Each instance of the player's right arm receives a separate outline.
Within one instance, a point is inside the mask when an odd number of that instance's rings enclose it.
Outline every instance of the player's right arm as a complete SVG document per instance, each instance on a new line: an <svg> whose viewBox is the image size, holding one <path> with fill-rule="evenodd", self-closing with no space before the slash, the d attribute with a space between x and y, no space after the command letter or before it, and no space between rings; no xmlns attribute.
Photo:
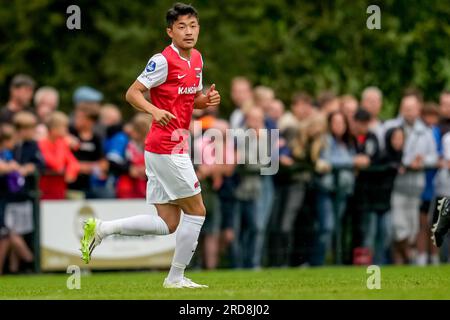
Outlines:
<svg viewBox="0 0 450 320"><path fill-rule="evenodd" d="M127 91L126 96L126 100L135 108L140 111L145 112L151 114L154 120L164 126L172 119L176 117L169 112L165 110L160 109L145 99L144 94L148 89L141 83L137 79L130 87Z"/></svg>
<svg viewBox="0 0 450 320"><path fill-rule="evenodd" d="M166 81L168 72L167 61L160 53L152 57L149 61L143 72L139 76L135 82L131 85L126 94L126 100L135 108L141 111L151 114L155 121L164 126L168 124L170 120L175 118L175 116L166 110L160 109L145 99L144 93L153 87L159 86Z"/></svg>

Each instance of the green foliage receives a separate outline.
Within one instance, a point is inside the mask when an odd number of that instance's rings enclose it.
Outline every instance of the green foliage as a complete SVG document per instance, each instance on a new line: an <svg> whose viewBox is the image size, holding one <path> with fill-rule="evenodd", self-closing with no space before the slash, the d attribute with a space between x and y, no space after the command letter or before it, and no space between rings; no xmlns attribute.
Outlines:
<svg viewBox="0 0 450 320"><path fill-rule="evenodd" d="M191 2L200 11L201 33L198 48L203 54L205 63L204 84L215 82L224 97L223 111L226 115L233 109L228 95L231 77L244 74L255 83L272 86L287 104L293 92L303 89L315 94L325 89L331 89L337 93L351 93L359 96L362 89L369 85L379 86L386 95L384 117L395 115L401 94L406 87L414 86L424 91L426 99L436 100L439 93L444 87L450 88L450 6L444 1L425 1L389 0L379 1L357 0L352 1L338 0L309 1L281 0L219 0L215 1L197 0ZM162 50L170 41L165 32L165 12L173 2L164 0L104 1L81 0L77 2L81 9L81 30L67 30L66 25L66 9L73 1L49 0L0 0L0 102L7 99L9 81L13 74L23 72L33 75L40 85L53 85L61 90L63 110L70 110L72 92L79 85L87 84L97 87L104 92L108 100L130 110L123 97L127 88L142 70L151 55ZM367 6L375 3L381 7L381 30L366 29Z"/></svg>

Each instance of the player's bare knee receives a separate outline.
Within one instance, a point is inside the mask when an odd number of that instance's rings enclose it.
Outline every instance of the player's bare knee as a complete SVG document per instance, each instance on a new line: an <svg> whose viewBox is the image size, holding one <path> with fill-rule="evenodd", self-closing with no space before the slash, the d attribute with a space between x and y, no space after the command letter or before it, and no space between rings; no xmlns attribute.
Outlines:
<svg viewBox="0 0 450 320"><path fill-rule="evenodd" d="M201 216L205 216L206 214L206 209L203 203L201 202L199 203L197 203L191 206L190 210L186 211L193 215Z"/></svg>
<svg viewBox="0 0 450 320"><path fill-rule="evenodd" d="M168 224L166 221L169 230L169 234L170 234L174 233L177 229L179 223L176 221L170 221Z"/></svg>

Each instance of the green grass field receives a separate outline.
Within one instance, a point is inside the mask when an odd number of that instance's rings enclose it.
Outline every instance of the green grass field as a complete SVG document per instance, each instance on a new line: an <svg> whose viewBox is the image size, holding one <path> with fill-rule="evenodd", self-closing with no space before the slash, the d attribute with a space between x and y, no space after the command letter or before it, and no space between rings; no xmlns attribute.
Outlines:
<svg viewBox="0 0 450 320"><path fill-rule="evenodd" d="M33 276L0 276L0 299L196 299L357 299L450 299L450 265L436 267L381 267L381 290L367 290L366 281L369 276L364 267L339 267L296 269L267 269L259 271L233 271L189 272L188 276L195 281L208 284L210 289L162 289L162 282L166 274L165 272L141 272L97 273L81 276L81 290L68 290L65 284L70 274L49 274Z"/></svg>

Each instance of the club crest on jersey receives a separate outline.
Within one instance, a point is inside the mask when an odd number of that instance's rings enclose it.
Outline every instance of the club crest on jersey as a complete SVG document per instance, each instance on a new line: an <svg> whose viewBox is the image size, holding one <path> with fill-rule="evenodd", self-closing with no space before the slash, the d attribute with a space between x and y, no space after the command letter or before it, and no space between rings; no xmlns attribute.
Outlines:
<svg viewBox="0 0 450 320"><path fill-rule="evenodd" d="M193 87L179 87L178 89L178 93L179 95L186 94L195 94L197 90L197 87L195 86L191 86Z"/></svg>
<svg viewBox="0 0 450 320"><path fill-rule="evenodd" d="M153 72L156 68L156 62L154 61L150 61L146 67L146 71L149 72Z"/></svg>

